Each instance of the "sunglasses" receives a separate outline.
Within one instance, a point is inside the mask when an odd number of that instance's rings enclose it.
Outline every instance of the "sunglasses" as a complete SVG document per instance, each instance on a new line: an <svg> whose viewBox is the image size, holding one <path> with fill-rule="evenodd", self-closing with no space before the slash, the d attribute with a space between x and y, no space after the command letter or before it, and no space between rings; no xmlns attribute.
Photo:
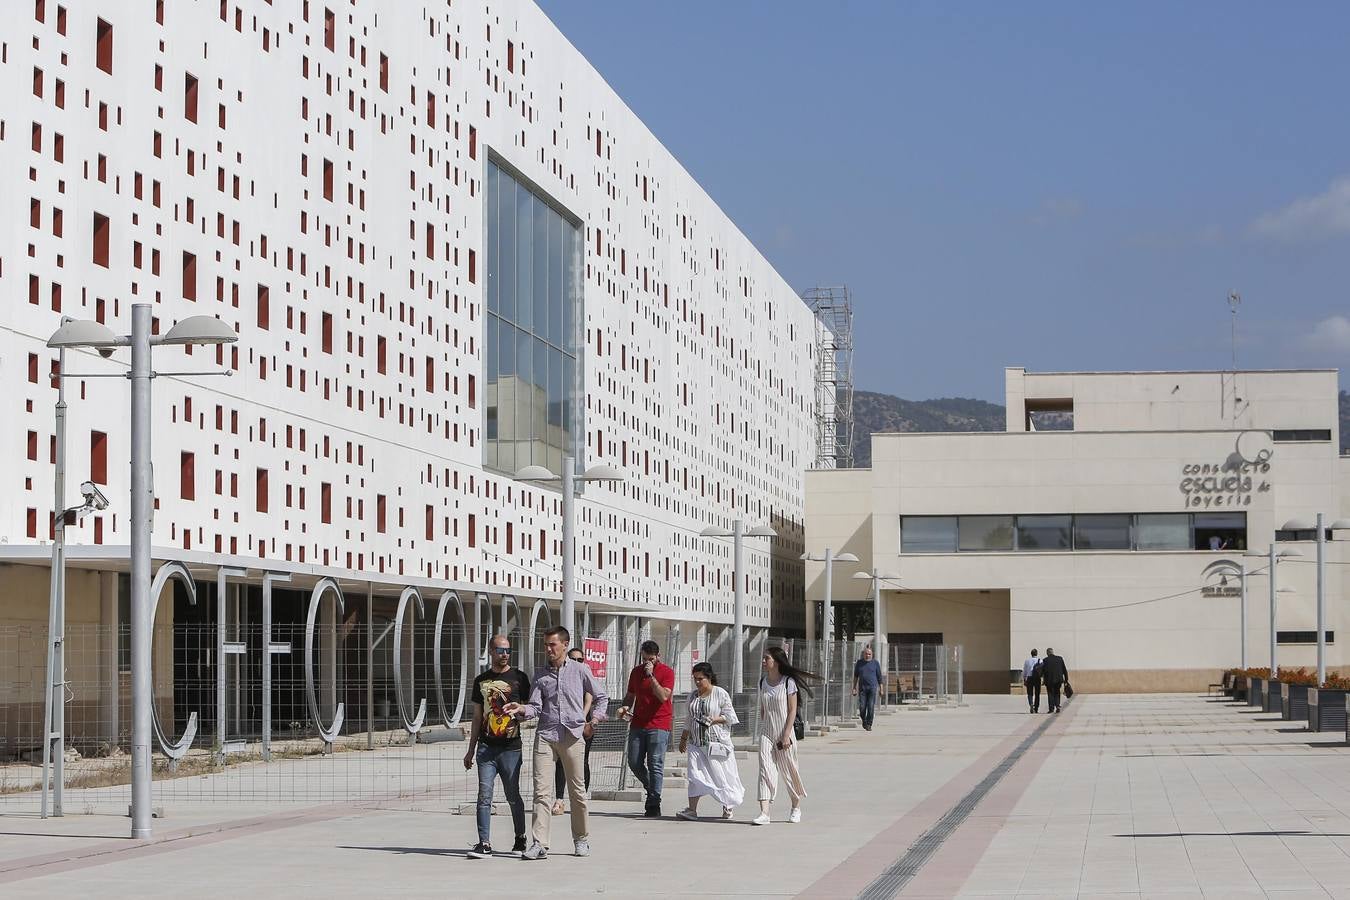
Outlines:
<svg viewBox="0 0 1350 900"><path fill-rule="evenodd" d="M499 655L508 655L511 651L511 647L497 647L493 648L493 652Z"/></svg>

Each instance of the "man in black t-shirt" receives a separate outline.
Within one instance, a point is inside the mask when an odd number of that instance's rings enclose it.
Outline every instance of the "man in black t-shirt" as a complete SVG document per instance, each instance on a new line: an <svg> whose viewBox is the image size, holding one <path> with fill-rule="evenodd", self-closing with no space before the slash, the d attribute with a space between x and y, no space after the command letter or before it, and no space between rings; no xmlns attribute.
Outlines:
<svg viewBox="0 0 1350 900"><path fill-rule="evenodd" d="M514 853L525 850L525 828L524 809L519 787L519 779L522 761L522 749L518 719L503 712L507 703L521 703L529 698L531 690L530 680L524 672L510 664L511 645L506 635L497 635L491 642L491 667L476 678L471 692L472 726L469 746L463 761L466 770L478 763L477 825L478 843L466 854L471 860L491 855L490 826L495 779L500 776L511 813L515 834Z"/></svg>

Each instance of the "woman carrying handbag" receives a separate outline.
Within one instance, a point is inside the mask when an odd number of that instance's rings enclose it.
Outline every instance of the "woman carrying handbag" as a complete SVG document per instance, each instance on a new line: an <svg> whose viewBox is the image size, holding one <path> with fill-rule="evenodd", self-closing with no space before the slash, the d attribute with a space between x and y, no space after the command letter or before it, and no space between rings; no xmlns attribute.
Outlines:
<svg viewBox="0 0 1350 900"><path fill-rule="evenodd" d="M732 819L734 810L744 800L744 790L737 768L730 730L738 721L730 695L716 684L716 676L712 666L705 661L693 666L692 673L695 689L689 697L686 722L679 744L680 752L687 752L688 807L676 814L678 818L691 821L698 819L697 809L700 796L711 795L722 807L722 819Z"/></svg>
<svg viewBox="0 0 1350 900"><path fill-rule="evenodd" d="M771 647L763 656L763 676L760 682L758 746L760 764L758 790L761 812L751 823L765 826L771 822L769 808L776 794L780 774L787 788L791 804L788 821L795 824L801 821L800 804L806 793L799 771L796 750L797 733L794 726L799 714L800 695L812 696L808 682L820 682L819 677L794 667L781 648Z"/></svg>

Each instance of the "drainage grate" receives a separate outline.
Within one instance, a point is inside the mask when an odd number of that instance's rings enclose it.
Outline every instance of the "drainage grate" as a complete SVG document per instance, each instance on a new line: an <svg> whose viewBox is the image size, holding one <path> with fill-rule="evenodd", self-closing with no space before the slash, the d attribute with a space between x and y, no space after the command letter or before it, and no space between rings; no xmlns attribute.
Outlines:
<svg viewBox="0 0 1350 900"><path fill-rule="evenodd" d="M1024 754L1054 721L1053 715L1048 717L1013 750L991 770L989 774L949 810L936 824L917 839L902 857L889 867L858 895L858 900L891 900L901 891L942 844L970 814L984 797Z"/></svg>

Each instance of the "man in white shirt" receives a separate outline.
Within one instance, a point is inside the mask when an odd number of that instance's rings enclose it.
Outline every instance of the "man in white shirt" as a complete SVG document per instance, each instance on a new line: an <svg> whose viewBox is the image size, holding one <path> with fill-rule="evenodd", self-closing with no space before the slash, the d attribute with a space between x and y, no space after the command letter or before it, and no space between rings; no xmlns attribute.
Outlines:
<svg viewBox="0 0 1350 900"><path fill-rule="evenodd" d="M1023 680L1030 713L1037 713L1039 707L1042 681L1040 667L1041 661L1038 657L1038 650L1033 647L1028 658L1024 661L1022 669Z"/></svg>

